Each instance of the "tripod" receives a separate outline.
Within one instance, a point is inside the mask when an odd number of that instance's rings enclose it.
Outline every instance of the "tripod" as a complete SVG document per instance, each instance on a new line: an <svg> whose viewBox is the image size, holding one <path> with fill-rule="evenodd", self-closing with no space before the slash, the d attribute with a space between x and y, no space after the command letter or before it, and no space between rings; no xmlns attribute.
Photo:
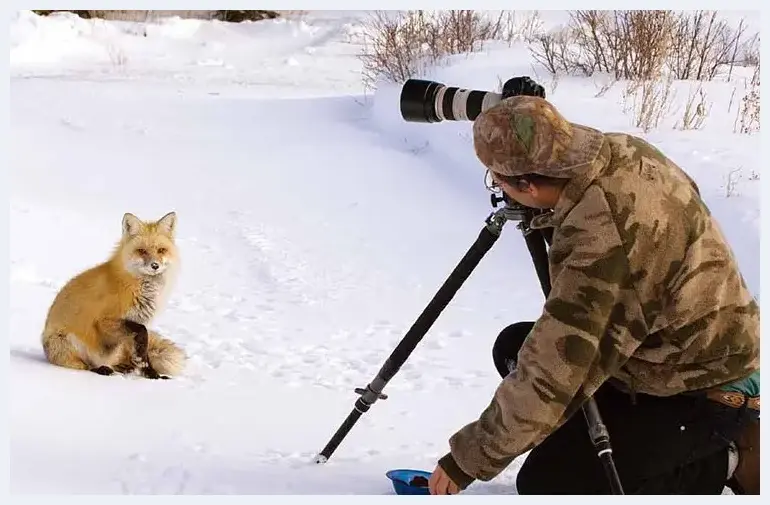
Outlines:
<svg viewBox="0 0 770 505"><path fill-rule="evenodd" d="M496 208L498 203L505 202L504 206L489 215L478 237L386 360L373 380L364 388L355 388L355 392L360 395L353 408L323 449L315 458L316 463L326 463L358 420L378 400L388 398L382 392L387 383L393 378L468 277L501 235L504 225L509 221L517 221L528 248L546 299L551 291L547 247L552 241L552 233L530 228L530 222L538 211L511 201L505 196L499 197L492 195L492 205ZM607 475L613 494L623 494L621 482L614 464L608 430L603 423L595 400L591 397L582 408L588 427L589 434Z"/></svg>

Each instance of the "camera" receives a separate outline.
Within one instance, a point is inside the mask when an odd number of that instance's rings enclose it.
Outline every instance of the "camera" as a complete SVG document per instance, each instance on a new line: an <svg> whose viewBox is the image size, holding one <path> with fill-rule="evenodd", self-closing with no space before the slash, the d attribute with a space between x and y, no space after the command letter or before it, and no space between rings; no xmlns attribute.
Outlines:
<svg viewBox="0 0 770 505"><path fill-rule="evenodd" d="M478 90L472 90L449 86L435 81L416 79L409 79L403 85L400 98L400 108L403 119L408 122L417 122L432 123L444 121L474 121L480 113L499 103L503 99L518 95L529 95L545 98L545 89L527 76L510 78L503 86L502 93Z"/></svg>
<svg viewBox="0 0 770 505"><path fill-rule="evenodd" d="M400 98L400 108L403 119L409 122L417 122L432 123L444 121L473 121L480 113L502 101L503 95L498 93L478 90L471 90L450 86L434 81L415 79L409 79L403 85Z"/></svg>

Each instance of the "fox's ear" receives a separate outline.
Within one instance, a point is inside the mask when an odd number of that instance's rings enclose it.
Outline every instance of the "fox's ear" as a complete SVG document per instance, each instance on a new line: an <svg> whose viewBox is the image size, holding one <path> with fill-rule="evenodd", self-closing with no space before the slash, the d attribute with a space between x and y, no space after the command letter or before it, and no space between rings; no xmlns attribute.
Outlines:
<svg viewBox="0 0 770 505"><path fill-rule="evenodd" d="M143 223L139 218L134 215L130 213L125 213L123 217L122 224L122 231L124 237L129 237L135 235L141 231L143 227Z"/></svg>
<svg viewBox="0 0 770 505"><path fill-rule="evenodd" d="M157 226L158 230L166 234L171 237L173 237L175 232L177 219L176 217L176 213L172 211L164 216L157 222Z"/></svg>

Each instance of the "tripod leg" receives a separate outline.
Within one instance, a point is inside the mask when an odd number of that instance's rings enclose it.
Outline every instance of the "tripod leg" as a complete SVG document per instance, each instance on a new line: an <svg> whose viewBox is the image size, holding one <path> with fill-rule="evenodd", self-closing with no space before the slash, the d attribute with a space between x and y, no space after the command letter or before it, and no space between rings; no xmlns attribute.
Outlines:
<svg viewBox="0 0 770 505"><path fill-rule="evenodd" d="M355 391L361 395L356 401L352 410L336 431L323 449L315 458L315 463L325 463L341 443L358 420L377 400L386 398L382 392L387 383L393 378L454 296L498 238L507 219L504 209L487 218L486 225L470 248L387 359L378 373L366 388L359 388Z"/></svg>
<svg viewBox="0 0 770 505"><path fill-rule="evenodd" d="M594 398L590 398L582 408L588 427L589 434L592 440L593 444L602 463L610 484L613 494L624 494L619 476L612 457L612 448L608 431L602 420L597 404Z"/></svg>
<svg viewBox="0 0 770 505"><path fill-rule="evenodd" d="M607 428L603 423L595 399L590 398L582 408L588 427L591 438L608 477L613 494L623 494L621 482L612 457L612 449ZM552 242L552 233L545 230L529 230L523 234L532 259L546 299L551 291L550 277L548 265L548 253L545 244Z"/></svg>

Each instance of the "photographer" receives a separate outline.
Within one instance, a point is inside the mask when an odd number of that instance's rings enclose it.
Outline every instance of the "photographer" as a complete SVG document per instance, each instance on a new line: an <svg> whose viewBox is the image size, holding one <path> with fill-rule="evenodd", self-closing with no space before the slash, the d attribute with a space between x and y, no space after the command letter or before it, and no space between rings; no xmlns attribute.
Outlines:
<svg viewBox="0 0 770 505"><path fill-rule="evenodd" d="M532 220L532 228L553 228L553 242L549 255L552 288L538 320L513 324L500 333L492 351L495 366L503 379L490 403L477 420L461 428L449 441L451 451L439 460L428 485L432 494L456 494L476 480L490 481L519 456L531 450L517 476L518 494L602 494L610 492L609 484L592 445L580 407L592 396L596 401L612 441L614 460L626 494L720 494L726 484L736 493L758 493L759 411L759 307L747 289L730 248L692 181L676 164L643 139L620 133L606 133L567 121L544 97L543 88L525 77L509 80L504 100L476 116L473 127L475 152L495 186L513 200L530 207L552 210Z"/></svg>

